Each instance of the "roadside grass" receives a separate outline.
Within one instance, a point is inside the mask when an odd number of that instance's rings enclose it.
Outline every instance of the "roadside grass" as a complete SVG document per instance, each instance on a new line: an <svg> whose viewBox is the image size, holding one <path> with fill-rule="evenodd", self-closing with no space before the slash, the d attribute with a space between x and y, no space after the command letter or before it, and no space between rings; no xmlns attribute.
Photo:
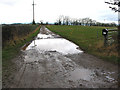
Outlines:
<svg viewBox="0 0 120 90"><path fill-rule="evenodd" d="M39 27L37 26L31 29L33 29L33 32L32 32L27 35L23 37L19 38L16 39L16 44L12 43L14 41L7 42L10 44L8 44L3 48L2 49L2 63L3 73L6 72L7 72L8 77L10 74L11 73L7 70L11 69L9 68L12 67L14 64L11 60L16 57L16 56L20 54L20 50L22 46L28 42L30 42L33 38L34 37L39 33L39 31L40 25Z"/></svg>
<svg viewBox="0 0 120 90"><path fill-rule="evenodd" d="M118 62L118 57L117 44L117 34L113 36L116 38L115 42L111 45L106 47L104 47L104 39L102 35L102 29L106 28L106 27L92 26L72 26L60 25L62 26L58 25L47 25L47 28L51 30L51 31L56 33L57 34L58 34L67 39L73 42L79 46L84 52L91 54L98 57L98 58L102 58L101 59L109 61L117 64ZM107 27L109 29L110 28L116 28L114 27Z"/></svg>

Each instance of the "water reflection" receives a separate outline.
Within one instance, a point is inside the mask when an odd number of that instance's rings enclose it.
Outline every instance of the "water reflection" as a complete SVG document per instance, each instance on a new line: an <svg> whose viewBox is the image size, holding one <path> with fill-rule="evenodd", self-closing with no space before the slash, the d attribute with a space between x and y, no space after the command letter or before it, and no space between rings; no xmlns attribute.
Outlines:
<svg viewBox="0 0 120 90"><path fill-rule="evenodd" d="M27 50L32 49L36 49L40 51L54 51L64 54L64 55L69 54L75 54L84 52L80 50L79 51L78 46L71 42L63 38L56 38L57 35L54 34L49 31L50 33L51 34L45 34L39 33L34 41L32 41L32 43L25 49ZM47 31L48 33L48 30L46 30Z"/></svg>

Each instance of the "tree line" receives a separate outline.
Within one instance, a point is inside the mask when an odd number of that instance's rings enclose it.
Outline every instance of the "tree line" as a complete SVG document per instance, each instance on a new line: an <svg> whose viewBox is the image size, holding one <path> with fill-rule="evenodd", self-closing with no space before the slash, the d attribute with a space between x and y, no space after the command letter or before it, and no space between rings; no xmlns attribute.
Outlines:
<svg viewBox="0 0 120 90"><path fill-rule="evenodd" d="M64 16L63 15L59 16L59 17L55 23L53 24L58 25L77 25L90 26L117 26L117 24L113 22L111 23L104 23L98 22L95 20L93 20L89 18L81 18L77 19L71 18L68 16Z"/></svg>

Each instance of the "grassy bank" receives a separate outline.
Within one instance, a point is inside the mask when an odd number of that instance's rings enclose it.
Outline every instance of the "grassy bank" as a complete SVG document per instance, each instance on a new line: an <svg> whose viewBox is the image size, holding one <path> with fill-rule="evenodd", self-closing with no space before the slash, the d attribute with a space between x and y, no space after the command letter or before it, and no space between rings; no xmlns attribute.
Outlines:
<svg viewBox="0 0 120 90"><path fill-rule="evenodd" d="M115 40L115 41L112 45L105 47L104 46L104 39L102 35L102 29L106 28L105 27L91 26L68 26L51 25L47 26L49 29L57 34L58 34L67 39L75 43L84 51L88 53L96 56L103 59L104 60L110 61L116 63L117 63L118 59L117 44L117 40ZM117 35L114 36L117 37Z"/></svg>
<svg viewBox="0 0 120 90"><path fill-rule="evenodd" d="M4 46L4 48L2 48L2 61L3 71L8 70L10 69L8 68L14 64L11 62L11 59L18 55L20 52L21 47L26 43L32 40L34 36L35 37L39 32L39 30L40 26L36 25L30 25L29 27L31 28L31 32L27 33L28 34L22 35L20 38L16 36L18 35L16 34L15 38L8 41ZM23 31L22 31L23 33L25 32ZM15 27L18 28L20 27ZM19 32L18 34L20 34ZM15 44L14 42L15 40Z"/></svg>

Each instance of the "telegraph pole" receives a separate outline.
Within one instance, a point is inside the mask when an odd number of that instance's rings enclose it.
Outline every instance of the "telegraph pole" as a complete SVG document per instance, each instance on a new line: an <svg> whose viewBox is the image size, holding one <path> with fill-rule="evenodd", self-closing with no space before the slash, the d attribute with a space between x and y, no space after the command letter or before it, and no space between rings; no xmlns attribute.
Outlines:
<svg viewBox="0 0 120 90"><path fill-rule="evenodd" d="M34 4L34 0L33 1L33 5L32 3L33 7L33 24L35 24L34 12L34 5L37 5L35 4Z"/></svg>

